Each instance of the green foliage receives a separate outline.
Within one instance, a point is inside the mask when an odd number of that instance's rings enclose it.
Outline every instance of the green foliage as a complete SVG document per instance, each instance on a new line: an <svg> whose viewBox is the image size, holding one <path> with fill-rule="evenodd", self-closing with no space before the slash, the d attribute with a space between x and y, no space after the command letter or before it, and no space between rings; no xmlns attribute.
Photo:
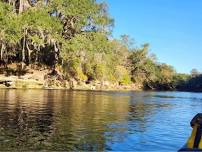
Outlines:
<svg viewBox="0 0 202 152"><path fill-rule="evenodd" d="M0 27L1 31L0 32L1 40L8 43L13 43L13 44L18 42L20 38L20 26L19 24L17 15L13 13L11 7L7 4L0 2L0 23L1 21Z"/></svg>
<svg viewBox="0 0 202 152"><path fill-rule="evenodd" d="M138 83L144 83L145 81L149 81L152 76L152 74L154 70L154 65L155 65L153 60L149 57L148 53L148 49L149 45L148 44L144 44L142 48L137 48L132 51L130 56L129 57L130 64L132 77L133 82Z"/></svg>
<svg viewBox="0 0 202 152"><path fill-rule="evenodd" d="M197 69L193 69L191 73L191 75L185 74L177 74L177 78L173 79L175 80L176 88L179 90L186 91L190 91L201 92L202 90L202 76L198 70Z"/></svg>
<svg viewBox="0 0 202 152"><path fill-rule="evenodd" d="M157 89L164 90L170 90L175 89L175 84L173 83L175 75L176 75L176 73L173 67L169 65L165 64L159 64L161 65L157 65L156 70L156 74L157 80L156 78L155 86Z"/></svg>
<svg viewBox="0 0 202 152"><path fill-rule="evenodd" d="M173 79L173 83L175 87L175 88L179 88L185 85L186 85L187 81L191 78L190 75L186 74L182 74L178 73L174 75Z"/></svg>
<svg viewBox="0 0 202 152"><path fill-rule="evenodd" d="M130 84L131 82L131 77L128 70L123 66L117 66L115 70L115 78L119 83L120 84Z"/></svg>
<svg viewBox="0 0 202 152"><path fill-rule="evenodd" d="M201 92L202 90L202 75L201 74L199 75L194 76L196 77L192 77L189 79L188 80L184 85L180 86L181 88L180 89L187 91L192 91Z"/></svg>
<svg viewBox="0 0 202 152"><path fill-rule="evenodd" d="M27 64L45 64L51 68L62 67L63 75L68 79L74 79L78 81L110 81L117 84L126 85L133 83L146 88L153 89L172 89L195 85L200 81L200 74L196 69L191 71L192 78L189 75L177 74L173 67L166 64L160 64L156 62L156 57L149 53L149 44L145 44L141 47L134 46L134 42L128 35L122 35L120 39L112 39L110 35L113 25L113 20L108 13L108 8L106 3L99 3L95 0L62 0L36 1L23 0L23 9L18 0L14 6L14 1L0 1L0 63L23 62Z"/></svg>
<svg viewBox="0 0 202 152"><path fill-rule="evenodd" d="M52 34L55 32L58 32L58 35L61 31L62 29L61 25L62 26L57 18L54 17L49 15L48 13L48 9L46 7L38 8L34 8L36 7L32 8L31 8L23 13L24 14L20 15L21 19L21 24L23 24L23 28L29 28L33 30L38 30L40 29L44 31L48 32Z"/></svg>

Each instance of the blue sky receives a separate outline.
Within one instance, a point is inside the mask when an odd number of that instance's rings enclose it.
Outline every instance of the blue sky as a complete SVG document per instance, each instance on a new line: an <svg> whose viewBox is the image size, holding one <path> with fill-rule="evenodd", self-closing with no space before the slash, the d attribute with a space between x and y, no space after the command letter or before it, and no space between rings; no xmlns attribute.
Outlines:
<svg viewBox="0 0 202 152"><path fill-rule="evenodd" d="M121 35L126 34L131 36L135 41L137 45L139 45L147 42L151 44L150 45L151 52L156 54L159 61L169 64L175 67L177 72L188 73L190 72L192 68L196 68L200 71L202 71L202 0L106 0L109 6L109 11L111 15L115 20L115 27L113 31L113 36L117 38Z"/></svg>

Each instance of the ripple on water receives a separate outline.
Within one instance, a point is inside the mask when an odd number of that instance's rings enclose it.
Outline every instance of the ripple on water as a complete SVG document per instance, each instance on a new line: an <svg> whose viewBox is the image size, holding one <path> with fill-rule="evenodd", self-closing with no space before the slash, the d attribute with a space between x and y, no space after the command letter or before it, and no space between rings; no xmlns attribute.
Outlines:
<svg viewBox="0 0 202 152"><path fill-rule="evenodd" d="M189 122L194 115L202 110L202 94L191 93L169 92L104 92L82 91L36 90L0 90L0 149L4 151L9 150L34 150L77 151L81 150L92 151L143 151L147 150L154 151L177 151L185 142L191 131Z"/></svg>

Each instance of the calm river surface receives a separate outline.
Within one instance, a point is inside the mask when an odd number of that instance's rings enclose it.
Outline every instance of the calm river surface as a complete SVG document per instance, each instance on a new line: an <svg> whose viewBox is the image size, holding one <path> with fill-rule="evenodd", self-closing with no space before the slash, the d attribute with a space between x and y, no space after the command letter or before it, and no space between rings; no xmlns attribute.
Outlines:
<svg viewBox="0 0 202 152"><path fill-rule="evenodd" d="M202 111L202 93L166 92L110 92L76 91L46 90L0 90L0 91L0 151L12 150L38 150L75 151L79 150L92 151L155 151L177 151L186 141L191 131L189 123L193 116Z"/></svg>

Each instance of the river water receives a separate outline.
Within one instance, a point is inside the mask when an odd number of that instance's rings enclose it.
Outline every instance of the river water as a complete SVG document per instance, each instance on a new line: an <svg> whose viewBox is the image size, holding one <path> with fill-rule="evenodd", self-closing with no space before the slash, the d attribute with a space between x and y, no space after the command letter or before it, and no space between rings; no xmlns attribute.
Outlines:
<svg viewBox="0 0 202 152"><path fill-rule="evenodd" d="M21 151L25 150L66 151L76 151L80 150L89 151L155 151L159 152L166 151L176 151L183 146L191 132L190 121L194 115L202 111L202 93L165 92L110 92L88 91L42 90L3 90L0 90L0 151L13 150Z"/></svg>

